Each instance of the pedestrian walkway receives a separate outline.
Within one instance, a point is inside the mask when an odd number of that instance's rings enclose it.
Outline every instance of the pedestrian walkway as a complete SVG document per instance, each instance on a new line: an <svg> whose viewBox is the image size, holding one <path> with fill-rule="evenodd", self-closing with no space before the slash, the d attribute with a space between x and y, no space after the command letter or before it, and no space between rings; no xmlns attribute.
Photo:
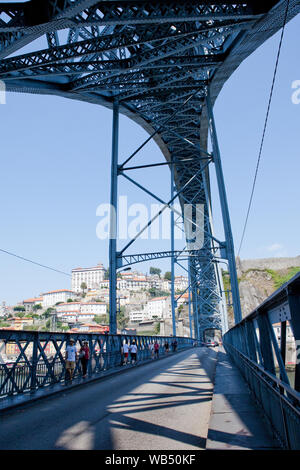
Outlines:
<svg viewBox="0 0 300 470"><path fill-rule="evenodd" d="M260 411L251 396L246 383L238 370L229 360L223 348L219 349L216 370L214 394L206 448L212 450L243 450L250 449L254 450L273 449L278 449L279 445L271 436L262 417Z"/></svg>
<svg viewBox="0 0 300 470"><path fill-rule="evenodd" d="M130 367L120 374L116 374L74 389L65 388L63 392L5 412L1 415L0 442L0 450L60 450L177 450L232 449L278 449L277 443L272 440L240 374L236 368L229 363L225 353L211 348L195 348L151 362L140 367Z"/></svg>
<svg viewBox="0 0 300 470"><path fill-rule="evenodd" d="M131 368L127 371L73 390L65 389L64 393L21 407L16 410L4 413L1 417L0 438L0 449L19 449L50 450L54 449L85 450L99 449L110 450L182 450L191 449L196 450L205 449L213 389L213 381L217 352L206 348L194 348L165 358L159 361L154 361L141 367Z"/></svg>

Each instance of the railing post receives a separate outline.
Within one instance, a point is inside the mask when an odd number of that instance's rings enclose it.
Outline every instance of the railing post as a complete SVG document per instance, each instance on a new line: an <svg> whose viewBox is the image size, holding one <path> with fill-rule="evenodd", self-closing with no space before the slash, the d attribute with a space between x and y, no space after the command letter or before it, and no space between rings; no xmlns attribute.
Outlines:
<svg viewBox="0 0 300 470"><path fill-rule="evenodd" d="M247 338L249 351L249 355L250 359L257 363L257 360L256 347L254 335L255 333L253 330L253 326L252 322L246 322L245 325Z"/></svg>
<svg viewBox="0 0 300 470"><path fill-rule="evenodd" d="M286 321L282 321L284 322L281 322L281 326L280 341L280 350L281 356L284 364L285 366L286 360Z"/></svg>
<svg viewBox="0 0 300 470"><path fill-rule="evenodd" d="M39 335L36 331L36 333L33 333L33 349L32 358L31 377L31 389L32 391L36 390L37 380L36 374L37 372L37 365L38 349Z"/></svg>
<svg viewBox="0 0 300 470"><path fill-rule="evenodd" d="M259 333L261 350L264 368L272 374L276 375L275 371L275 367L271 340L270 333L267 322L268 321L267 316L266 318L267 313L258 315L257 321L259 326Z"/></svg>

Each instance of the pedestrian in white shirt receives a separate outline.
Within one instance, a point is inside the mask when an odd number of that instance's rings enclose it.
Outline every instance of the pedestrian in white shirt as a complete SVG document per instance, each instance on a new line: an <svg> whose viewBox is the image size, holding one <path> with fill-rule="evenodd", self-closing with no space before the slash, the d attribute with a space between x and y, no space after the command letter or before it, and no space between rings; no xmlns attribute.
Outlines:
<svg viewBox="0 0 300 470"><path fill-rule="evenodd" d="M124 363L126 366L128 362L129 349L129 347L126 341L123 346Z"/></svg>
<svg viewBox="0 0 300 470"><path fill-rule="evenodd" d="M152 341L149 345L150 355L151 353L151 358L153 361L154 357L154 345Z"/></svg>
<svg viewBox="0 0 300 470"><path fill-rule="evenodd" d="M74 373L76 360L77 356L77 352L74 340L70 338L69 344L66 348L65 358L66 362L66 378L70 380L70 383L72 383L73 375Z"/></svg>
<svg viewBox="0 0 300 470"><path fill-rule="evenodd" d="M137 361L137 351L138 349L134 339L131 344L130 347L131 361L132 363L136 363Z"/></svg>

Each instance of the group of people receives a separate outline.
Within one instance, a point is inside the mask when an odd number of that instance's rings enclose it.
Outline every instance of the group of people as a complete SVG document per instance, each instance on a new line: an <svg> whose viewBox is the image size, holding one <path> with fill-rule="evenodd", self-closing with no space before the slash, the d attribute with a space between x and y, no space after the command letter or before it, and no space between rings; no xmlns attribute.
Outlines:
<svg viewBox="0 0 300 470"><path fill-rule="evenodd" d="M65 358L66 364L66 381L72 383L77 360L79 359L81 364L82 378L86 379L88 366L90 356L90 350L88 345L88 341L84 340L78 353L75 345L75 341L71 338L66 348ZM133 364L137 364L137 357L138 349L135 339L129 344L126 340L121 347L121 365ZM160 343L156 340L149 344L149 348L151 356L151 359L159 359ZM171 343L172 352L176 352L178 343L175 338ZM167 339L163 345L166 355L169 351L169 343Z"/></svg>
<svg viewBox="0 0 300 470"><path fill-rule="evenodd" d="M135 340L133 340L131 344L128 344L127 341L121 346L121 353L122 365L126 365L130 363L135 364L136 364L137 360L137 346ZM129 358L129 353L130 355L130 361Z"/></svg>
<svg viewBox="0 0 300 470"><path fill-rule="evenodd" d="M82 377L86 379L88 363L90 356L90 352L88 344L88 341L83 341L80 349L78 354L75 344L75 341L71 338L67 347L66 348L65 358L66 362L66 381L70 381L71 384L75 369L77 359L79 358L81 363Z"/></svg>
<svg viewBox="0 0 300 470"><path fill-rule="evenodd" d="M154 343L152 341L149 345L149 349L151 353L151 358L154 359L158 359L159 357L160 345L158 341L156 339ZM172 351L175 352L176 352L178 343L176 339L174 339L171 344ZM169 342L166 340L163 346L166 354L170 353L169 352Z"/></svg>

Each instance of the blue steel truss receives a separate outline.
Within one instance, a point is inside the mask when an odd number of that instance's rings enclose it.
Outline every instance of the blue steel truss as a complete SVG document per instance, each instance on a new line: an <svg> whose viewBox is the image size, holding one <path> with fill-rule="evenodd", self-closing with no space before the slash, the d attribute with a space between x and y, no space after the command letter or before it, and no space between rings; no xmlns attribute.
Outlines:
<svg viewBox="0 0 300 470"><path fill-rule="evenodd" d="M124 165L118 168L117 144L118 112L126 115L142 126L157 143L174 173L174 180L181 204L204 204L204 245L199 256L189 256L189 269L196 337L201 337L206 329L217 328L226 329L221 312L223 299L222 283L216 257L221 257L228 260L235 318L236 323L241 320L241 316L232 237L220 156L212 108L217 96L228 78L245 58L282 27L288 0L249 1L245 0L186 1L178 0L112 0L108 1L90 0L30 0L24 3L0 3L0 80L5 82L7 91L55 95L102 105L114 110L113 161L112 182L119 172L125 170ZM216 168L225 234L225 241L219 241L213 236L211 210L211 195L209 183L209 165L203 165L203 159L208 158ZM110 255L111 287L116 285L117 253L116 244L112 244ZM45 38L45 49L22 54L22 48L41 37ZM300 12L300 5L298 0L290 0L287 21ZM213 155L207 155L208 133L210 129ZM112 198L116 205L117 186L112 183ZM116 306L115 299L111 305L111 315L115 315ZM115 318L111 317L111 333L115 332Z"/></svg>

